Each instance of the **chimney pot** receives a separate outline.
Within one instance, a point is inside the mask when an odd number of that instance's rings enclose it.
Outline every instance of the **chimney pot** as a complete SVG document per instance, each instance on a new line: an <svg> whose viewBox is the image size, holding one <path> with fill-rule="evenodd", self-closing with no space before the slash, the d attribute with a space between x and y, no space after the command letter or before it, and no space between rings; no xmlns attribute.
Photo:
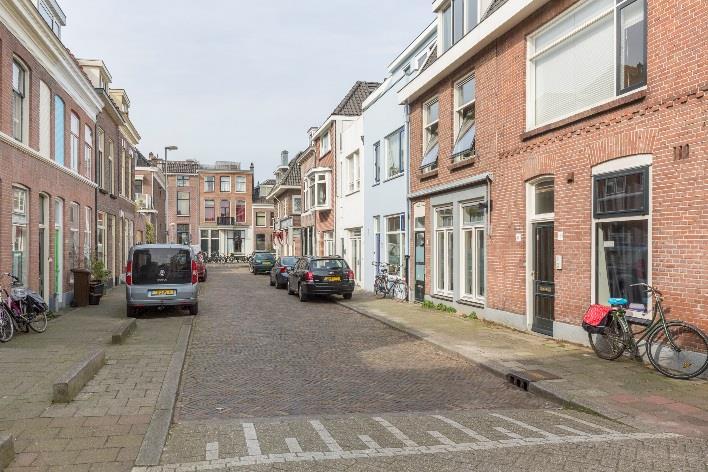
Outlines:
<svg viewBox="0 0 708 472"><path fill-rule="evenodd" d="M289 161L289 152L286 150L285 150L281 152L281 163L283 166L287 166Z"/></svg>

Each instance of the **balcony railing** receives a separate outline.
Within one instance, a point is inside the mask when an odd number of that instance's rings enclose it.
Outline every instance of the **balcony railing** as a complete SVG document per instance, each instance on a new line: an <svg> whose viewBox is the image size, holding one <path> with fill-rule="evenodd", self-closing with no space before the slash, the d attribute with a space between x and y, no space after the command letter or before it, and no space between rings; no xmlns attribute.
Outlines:
<svg viewBox="0 0 708 472"><path fill-rule="evenodd" d="M224 226L233 226L237 223L235 217L226 217L222 216L217 218L217 225Z"/></svg>
<svg viewBox="0 0 708 472"><path fill-rule="evenodd" d="M148 194L136 193L134 197L135 202L139 210L154 210L154 204L152 195Z"/></svg>

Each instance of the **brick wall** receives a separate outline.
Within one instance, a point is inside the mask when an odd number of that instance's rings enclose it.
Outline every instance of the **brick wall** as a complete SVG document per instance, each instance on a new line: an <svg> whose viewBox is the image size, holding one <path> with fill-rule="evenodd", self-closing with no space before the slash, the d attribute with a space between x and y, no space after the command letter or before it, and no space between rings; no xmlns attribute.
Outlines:
<svg viewBox="0 0 708 472"><path fill-rule="evenodd" d="M177 187L177 175L171 174L166 177L168 182L167 223L167 228L169 236L168 242L176 242L176 225L183 224L189 224L192 244L198 244L200 240L199 228L200 218L200 197L199 193L200 185L199 175L188 175L189 178L188 185L184 187ZM189 215L181 216L177 215L177 192L188 192L190 197Z"/></svg>

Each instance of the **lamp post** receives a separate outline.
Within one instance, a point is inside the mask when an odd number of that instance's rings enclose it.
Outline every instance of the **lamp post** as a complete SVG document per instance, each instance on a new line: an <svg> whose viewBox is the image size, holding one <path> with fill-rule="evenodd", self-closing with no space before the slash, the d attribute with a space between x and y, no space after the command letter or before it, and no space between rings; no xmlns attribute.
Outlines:
<svg viewBox="0 0 708 472"><path fill-rule="evenodd" d="M166 191L165 214L166 220L168 220L169 216L168 208L169 204L169 177L167 174L167 155L168 151L174 151L178 150L178 147L174 145L164 147L164 172L166 183ZM169 226L171 225L166 225L166 242L170 244L170 233Z"/></svg>

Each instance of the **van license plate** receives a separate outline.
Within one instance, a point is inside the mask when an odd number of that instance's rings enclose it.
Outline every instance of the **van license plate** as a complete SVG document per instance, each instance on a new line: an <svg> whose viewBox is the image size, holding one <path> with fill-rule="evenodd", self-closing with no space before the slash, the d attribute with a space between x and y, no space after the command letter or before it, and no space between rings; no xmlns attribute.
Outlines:
<svg viewBox="0 0 708 472"><path fill-rule="evenodd" d="M341 282L341 277L339 276L327 276L329 277L325 277L325 281L332 282Z"/></svg>
<svg viewBox="0 0 708 472"><path fill-rule="evenodd" d="M162 289L164 290L151 290L150 292L150 296L156 297L157 296L172 296L176 295L176 290L166 290Z"/></svg>

